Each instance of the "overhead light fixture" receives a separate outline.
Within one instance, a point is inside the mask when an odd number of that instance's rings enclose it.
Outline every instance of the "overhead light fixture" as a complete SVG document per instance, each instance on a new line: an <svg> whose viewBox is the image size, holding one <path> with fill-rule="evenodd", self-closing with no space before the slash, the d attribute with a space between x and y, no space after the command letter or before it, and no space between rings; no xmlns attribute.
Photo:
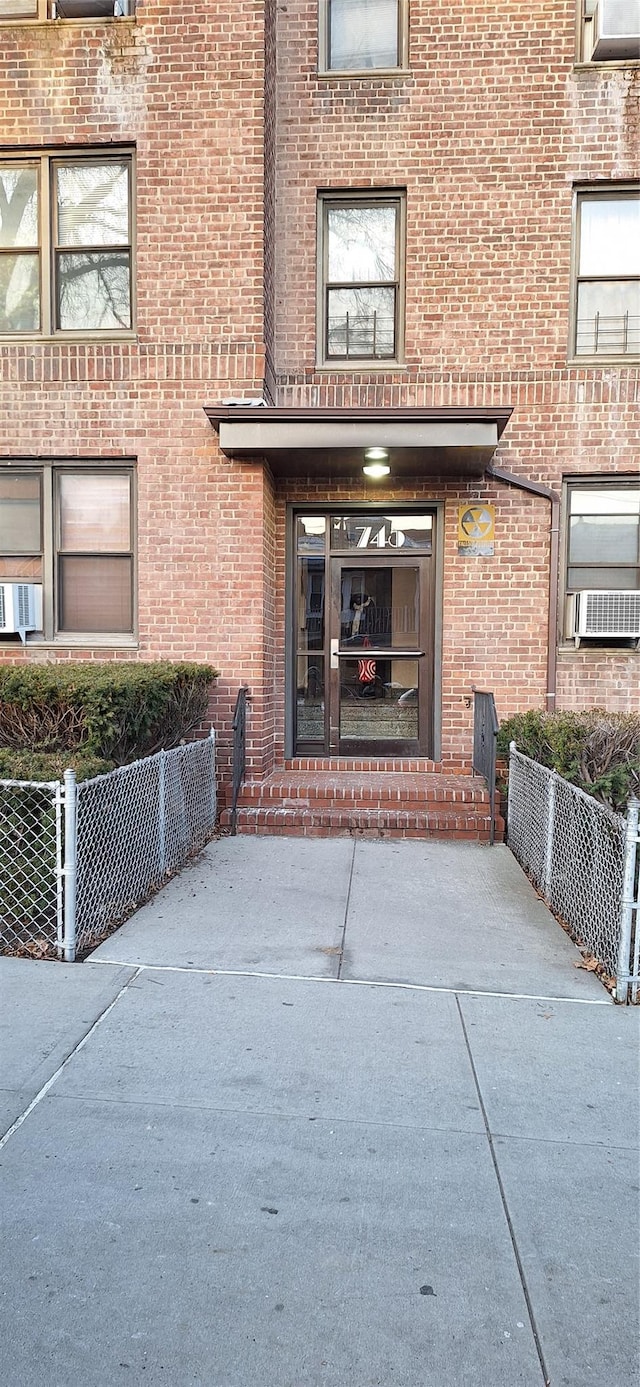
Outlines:
<svg viewBox="0 0 640 1387"><path fill-rule="evenodd" d="M366 462L363 467L363 471L369 478L378 480L390 474L390 468L388 464L388 450L383 447L370 447L365 450L365 456Z"/></svg>
<svg viewBox="0 0 640 1387"><path fill-rule="evenodd" d="M364 474L373 479L380 479L390 474L390 468L388 464L381 462L371 462L363 466L363 470Z"/></svg>

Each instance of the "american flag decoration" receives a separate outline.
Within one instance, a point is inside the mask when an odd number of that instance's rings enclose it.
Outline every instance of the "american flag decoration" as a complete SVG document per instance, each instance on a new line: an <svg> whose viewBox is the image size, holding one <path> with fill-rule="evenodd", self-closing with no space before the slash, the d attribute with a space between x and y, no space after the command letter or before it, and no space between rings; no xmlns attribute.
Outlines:
<svg viewBox="0 0 640 1387"><path fill-rule="evenodd" d="M376 661L373 659L358 659L358 681L361 683L369 683L375 681L376 675Z"/></svg>

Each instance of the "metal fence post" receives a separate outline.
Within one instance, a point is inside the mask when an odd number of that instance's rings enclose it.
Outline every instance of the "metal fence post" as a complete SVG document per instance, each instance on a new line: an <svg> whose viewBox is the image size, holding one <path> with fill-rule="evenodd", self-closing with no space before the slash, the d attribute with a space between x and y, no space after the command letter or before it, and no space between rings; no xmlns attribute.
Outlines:
<svg viewBox="0 0 640 1387"><path fill-rule="evenodd" d="M56 945L57 955L59 959L63 958L64 952L64 874L63 851L63 819L64 787L59 781L55 786L54 796L55 804L55 844L56 866Z"/></svg>
<svg viewBox="0 0 640 1387"><path fill-rule="evenodd" d="M517 750L515 741L513 739L509 745L509 763L507 793L507 832L506 836L508 844L509 838L509 829L512 822L512 814L515 801L515 767L514 754Z"/></svg>
<svg viewBox="0 0 640 1387"><path fill-rule="evenodd" d="M636 857L638 848L640 801L633 800L629 803L627 817L627 829L625 843L624 871L619 924L620 929L616 983L616 998L618 1002L626 1002L628 998L628 987L631 970L631 950L633 927L632 915L637 903L634 901ZM637 920L636 929L640 925Z"/></svg>
<svg viewBox="0 0 640 1387"><path fill-rule="evenodd" d="M160 874L164 877L166 870L166 752L162 749L159 754L158 814L159 865Z"/></svg>
<svg viewBox="0 0 640 1387"><path fill-rule="evenodd" d="M213 725L210 730L209 737L211 749L211 824L215 824L217 812L217 795L216 772L216 761L215 730Z"/></svg>
<svg viewBox="0 0 640 1387"><path fill-rule="evenodd" d="M64 961L75 962L76 950L77 859L77 788L75 771L68 769L64 773L64 830L65 834L64 849Z"/></svg>
<svg viewBox="0 0 640 1387"><path fill-rule="evenodd" d="M549 772L547 810L545 857L543 883L543 890L546 901L551 901L551 890L553 867L553 859L557 773L552 771Z"/></svg>

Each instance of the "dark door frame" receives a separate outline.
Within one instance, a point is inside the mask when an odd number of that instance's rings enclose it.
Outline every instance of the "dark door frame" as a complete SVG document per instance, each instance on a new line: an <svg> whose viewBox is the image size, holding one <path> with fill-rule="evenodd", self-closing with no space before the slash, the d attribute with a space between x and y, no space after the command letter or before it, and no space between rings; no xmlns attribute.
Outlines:
<svg viewBox="0 0 640 1387"><path fill-rule="evenodd" d="M337 754L328 752L329 718L327 705L325 720L325 741L296 750L295 739L296 693L296 651L294 642L296 593L296 517L300 515L323 516L370 513L373 518L376 514L403 515L434 513L433 571L431 608L432 656L431 685L432 748L431 758L437 761L441 759L442 737L442 604L444 561L444 500L428 497L416 501L415 496L409 501L395 498L393 502L349 501L334 500L317 503L287 501L286 509L285 645L285 758L299 755L323 758ZM384 553L391 559L401 558L401 551L372 551L368 553L374 561L380 562ZM368 551L351 551L352 560L359 563ZM325 658L329 664L329 636L325 631ZM346 562L350 556L344 552L334 556ZM344 752L344 757L355 754ZM327 553L328 573L330 559Z"/></svg>
<svg viewBox="0 0 640 1387"><path fill-rule="evenodd" d="M330 651L332 639L338 641L337 665L329 655L327 676L325 680L329 707L329 755L348 756L369 755L378 756L430 756L432 752L433 654L433 603L432 555L401 553L390 550L378 551L356 551L349 553L330 554L327 589L328 599L325 623L326 632L325 645ZM351 740L340 735L341 682L341 660L357 657L358 651L344 652L340 650L340 628L342 601L342 574L344 569L373 570L382 566L397 569L417 569L419 576L419 637L415 658L425 660L419 676L418 727L422 742L397 739L390 746L374 739ZM386 658L393 659L393 650L390 646Z"/></svg>

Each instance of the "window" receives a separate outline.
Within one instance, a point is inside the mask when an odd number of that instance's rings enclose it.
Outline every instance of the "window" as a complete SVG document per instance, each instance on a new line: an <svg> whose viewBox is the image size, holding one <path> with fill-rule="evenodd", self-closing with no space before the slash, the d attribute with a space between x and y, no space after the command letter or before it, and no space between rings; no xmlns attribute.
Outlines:
<svg viewBox="0 0 640 1387"><path fill-rule="evenodd" d="M640 60L640 0L580 0L580 35L579 60L583 62L634 61Z"/></svg>
<svg viewBox="0 0 640 1387"><path fill-rule="evenodd" d="M132 255L131 198L132 158L130 154L104 156L93 153L63 157L39 155L8 159L0 156L0 334L22 336L130 331L132 326Z"/></svg>
<svg viewBox="0 0 640 1387"><path fill-rule="evenodd" d="M372 70L387 70L405 67L407 59L407 0L320 0L320 70L328 72L368 72Z"/></svg>
<svg viewBox="0 0 640 1387"><path fill-rule="evenodd" d="M640 355L640 197L637 190L629 189L618 192L579 193L577 205L575 325L574 335L575 357Z"/></svg>
<svg viewBox="0 0 640 1387"><path fill-rule="evenodd" d="M0 0L0 21L33 20L43 21L47 20L124 18L132 16L135 11L135 0Z"/></svg>
<svg viewBox="0 0 640 1387"><path fill-rule="evenodd" d="M90 468L76 464L31 466L0 466L0 583L31 583L43 586L43 635L48 639L68 635L131 635L133 628L133 472L131 468Z"/></svg>
<svg viewBox="0 0 640 1387"><path fill-rule="evenodd" d="M601 479L593 482L583 481L572 484L568 491L567 592L573 592L587 589L640 590L640 485L603 484Z"/></svg>
<svg viewBox="0 0 640 1387"><path fill-rule="evenodd" d="M326 361L399 360L403 302L400 265L404 226L404 198L397 195L320 197L320 259L322 275L319 333L322 359Z"/></svg>

